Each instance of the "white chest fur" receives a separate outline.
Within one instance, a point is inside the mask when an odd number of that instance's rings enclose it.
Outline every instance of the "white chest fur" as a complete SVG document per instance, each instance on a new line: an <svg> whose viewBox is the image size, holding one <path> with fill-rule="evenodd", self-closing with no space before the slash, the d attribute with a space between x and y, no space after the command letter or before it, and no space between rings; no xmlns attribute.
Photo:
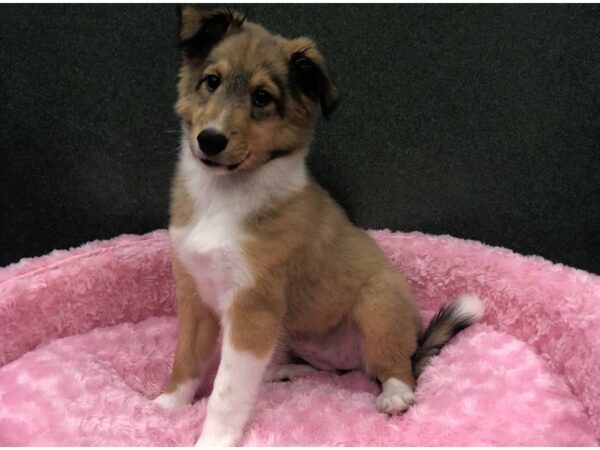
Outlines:
<svg viewBox="0 0 600 450"><path fill-rule="evenodd" d="M244 254L244 243L251 238L243 229L246 218L274 200L288 196L302 189L308 182L302 154L270 162L252 174L244 175L229 175L215 174L195 160L184 142L178 168L186 189L194 204L194 213L189 223L182 227L170 227L170 234L173 248L179 258L195 281L201 298L219 315L226 311L237 291L253 284L252 271Z"/></svg>
<svg viewBox="0 0 600 450"><path fill-rule="evenodd" d="M198 215L193 222L182 228L171 227L170 232L173 247L181 261L195 280L201 299L220 315L226 310L237 291L251 283L251 275L243 253L243 244L244 238L235 217L225 213Z"/></svg>

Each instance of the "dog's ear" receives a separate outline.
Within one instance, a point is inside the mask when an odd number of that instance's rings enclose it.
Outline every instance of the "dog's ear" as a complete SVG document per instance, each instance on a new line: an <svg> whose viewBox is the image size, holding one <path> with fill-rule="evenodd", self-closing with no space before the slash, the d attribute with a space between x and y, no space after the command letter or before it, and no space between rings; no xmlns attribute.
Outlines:
<svg viewBox="0 0 600 450"><path fill-rule="evenodd" d="M289 41L286 50L289 56L289 62L290 84L293 88L297 89L310 99L320 104L324 116L327 118L333 113L339 101L339 95L338 91L332 82L327 71L323 57L316 47L315 43L310 39L304 37Z"/></svg>
<svg viewBox="0 0 600 450"><path fill-rule="evenodd" d="M186 6L178 10L179 21L180 25L179 42L178 46L184 55L197 58L204 58L216 44L220 42L228 33L240 28L245 20L245 15L228 9L219 9L206 12L189 6Z"/></svg>

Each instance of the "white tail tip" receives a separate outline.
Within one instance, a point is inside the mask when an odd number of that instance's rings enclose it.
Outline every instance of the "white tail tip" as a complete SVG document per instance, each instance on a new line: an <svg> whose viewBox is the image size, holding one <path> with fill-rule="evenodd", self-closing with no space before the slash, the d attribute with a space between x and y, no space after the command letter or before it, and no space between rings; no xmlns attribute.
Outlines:
<svg viewBox="0 0 600 450"><path fill-rule="evenodd" d="M472 322L479 320L484 315L485 309L484 305L480 298L475 294L466 294L459 297L456 302L456 313L461 316L472 317Z"/></svg>

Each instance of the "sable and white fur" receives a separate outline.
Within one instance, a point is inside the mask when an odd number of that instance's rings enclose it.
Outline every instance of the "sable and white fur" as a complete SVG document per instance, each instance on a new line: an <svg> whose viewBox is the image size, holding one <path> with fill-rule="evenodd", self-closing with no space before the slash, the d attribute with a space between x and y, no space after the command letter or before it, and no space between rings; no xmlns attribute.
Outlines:
<svg viewBox="0 0 600 450"><path fill-rule="evenodd" d="M207 414L198 446L229 446L240 442L262 380L290 379L316 370L359 369L382 382L382 392L375 404L380 411L392 414L404 411L415 402L414 381L426 363L451 337L483 314L480 301L474 296L466 296L441 311L422 334L420 320L407 283L363 230L352 225L342 210L308 174L305 163L319 108L327 115L334 109L339 96L327 73L322 55L311 40L304 38L290 40L272 34L229 10L205 13L188 7L182 11L181 36L182 61L176 110L182 120L182 145L172 192L170 228L173 270L176 282L179 324L178 342L170 385L155 401L169 408L191 402L204 376L218 338L222 334L221 362L207 407ZM213 136L210 149L201 133Z"/></svg>

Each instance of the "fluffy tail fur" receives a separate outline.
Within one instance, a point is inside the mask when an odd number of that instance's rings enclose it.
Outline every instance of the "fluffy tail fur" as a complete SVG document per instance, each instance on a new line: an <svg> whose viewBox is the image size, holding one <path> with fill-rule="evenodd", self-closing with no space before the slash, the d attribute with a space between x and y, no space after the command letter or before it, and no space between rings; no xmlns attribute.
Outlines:
<svg viewBox="0 0 600 450"><path fill-rule="evenodd" d="M442 347L455 335L460 331L468 327L481 318L484 312L484 307L481 301L476 295L469 294L461 297L454 303L444 307L438 311L429 324L419 340L418 347L412 358L414 376L417 379L431 358L439 354Z"/></svg>

